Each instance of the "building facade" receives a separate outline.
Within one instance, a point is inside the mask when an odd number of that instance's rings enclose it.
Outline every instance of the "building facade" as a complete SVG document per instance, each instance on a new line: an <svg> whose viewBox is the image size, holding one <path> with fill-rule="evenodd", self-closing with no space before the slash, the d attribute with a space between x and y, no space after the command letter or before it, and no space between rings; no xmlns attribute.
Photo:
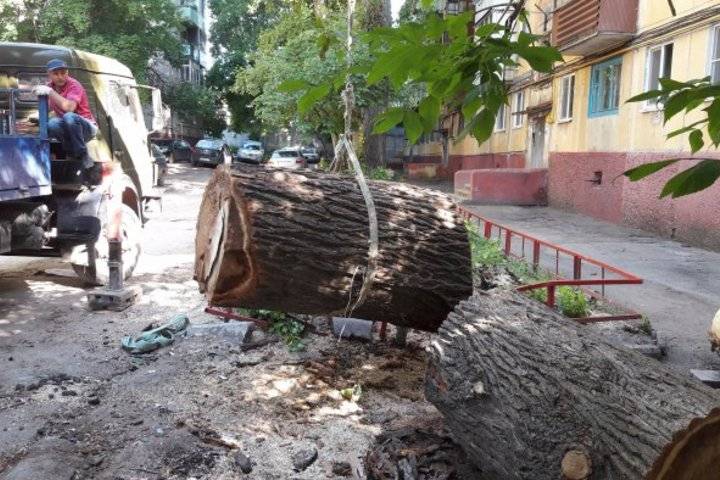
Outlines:
<svg viewBox="0 0 720 480"><path fill-rule="evenodd" d="M658 199L664 182L693 163L690 159L640 182L630 182L621 175L627 169L651 161L691 156L686 135L666 139L667 133L692 123L701 117L693 114L676 117L664 126L662 107L651 103L626 103L630 97L658 87L658 78L665 77L683 81L709 76L720 84L720 0L674 0L675 16L665 0L543 0L530 7L530 18L534 33L543 33L562 53L566 62L558 64L552 75L542 75L520 68L510 74L510 102L498 116L492 138L480 146L471 137L452 143L443 163L441 142L432 142L419 146L416 159L427 164L406 167L412 172L436 165L438 173L450 176L461 170L497 168L547 168L546 194L550 205L574 211L612 222L654 231L662 235L713 248L720 248L720 186L716 185L700 193L676 199ZM456 115L446 120L448 131L457 131L462 120ZM697 152L695 158L720 158L715 150ZM480 1L477 6L486 8L488 1Z"/></svg>

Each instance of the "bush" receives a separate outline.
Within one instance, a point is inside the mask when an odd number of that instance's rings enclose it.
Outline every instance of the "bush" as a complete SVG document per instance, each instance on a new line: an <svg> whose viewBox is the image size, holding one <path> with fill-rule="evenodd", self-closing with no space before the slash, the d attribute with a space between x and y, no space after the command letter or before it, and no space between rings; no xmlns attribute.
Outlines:
<svg viewBox="0 0 720 480"><path fill-rule="evenodd" d="M384 180L388 181L393 179L394 175L394 171L391 169L383 167L377 167L372 169L371 169L368 176L372 180Z"/></svg>
<svg viewBox="0 0 720 480"><path fill-rule="evenodd" d="M588 315L588 303L583 291L579 289L565 286L564 286L557 289L557 304L562 314L571 318L580 318Z"/></svg>

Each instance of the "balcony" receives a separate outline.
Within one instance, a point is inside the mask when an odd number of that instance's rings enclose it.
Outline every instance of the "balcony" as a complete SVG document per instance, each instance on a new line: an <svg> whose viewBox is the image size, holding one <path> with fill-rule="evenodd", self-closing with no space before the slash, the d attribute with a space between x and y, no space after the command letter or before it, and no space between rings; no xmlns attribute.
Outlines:
<svg viewBox="0 0 720 480"><path fill-rule="evenodd" d="M563 54L584 56L609 50L625 43L633 38L637 29L638 0L571 0L555 11L553 21L552 44L561 50Z"/></svg>
<svg viewBox="0 0 720 480"><path fill-rule="evenodd" d="M198 2L195 0L180 0L178 3L180 17L186 22L202 29L204 28L203 22L204 24L203 12L199 8Z"/></svg>

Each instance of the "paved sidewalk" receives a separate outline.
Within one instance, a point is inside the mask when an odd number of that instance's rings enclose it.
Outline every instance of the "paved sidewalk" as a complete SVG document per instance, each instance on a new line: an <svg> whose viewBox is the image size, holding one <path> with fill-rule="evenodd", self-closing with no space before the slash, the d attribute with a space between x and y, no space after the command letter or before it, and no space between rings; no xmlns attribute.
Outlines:
<svg viewBox="0 0 720 480"><path fill-rule="evenodd" d="M686 371L692 368L720 368L720 356L711 352L707 334L711 320L720 306L720 253L693 247L671 240L662 239L644 231L622 227L583 216L545 207L521 207L464 205L469 209L497 222L618 267L643 278L644 285L618 286L607 287L606 294L611 300L647 315L657 332L660 340L666 342L668 354L666 362Z"/></svg>

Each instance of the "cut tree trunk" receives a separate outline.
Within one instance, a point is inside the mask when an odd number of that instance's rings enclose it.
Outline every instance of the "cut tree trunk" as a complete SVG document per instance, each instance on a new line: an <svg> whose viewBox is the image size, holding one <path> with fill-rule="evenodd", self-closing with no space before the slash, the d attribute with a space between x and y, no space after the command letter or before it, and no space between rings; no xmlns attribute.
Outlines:
<svg viewBox="0 0 720 480"><path fill-rule="evenodd" d="M368 215L363 197L353 177L305 171L298 172L251 168L236 169L218 168L206 187L197 225L195 277L211 305L267 309L294 313L317 314L343 313L357 299L368 263ZM366 299L352 314L359 318L384 321L421 330L435 331L455 305L472 293L469 244L465 227L448 197L441 193L408 185L385 182L369 182L376 207L379 227L379 254L375 276Z"/></svg>
<svg viewBox="0 0 720 480"><path fill-rule="evenodd" d="M514 292L495 290L479 293L459 304L439 330L430 352L430 362L426 379L426 396L444 415L453 435L488 479L595 479L710 480L720 477L720 394L649 358L608 344L596 335L538 303Z"/></svg>

